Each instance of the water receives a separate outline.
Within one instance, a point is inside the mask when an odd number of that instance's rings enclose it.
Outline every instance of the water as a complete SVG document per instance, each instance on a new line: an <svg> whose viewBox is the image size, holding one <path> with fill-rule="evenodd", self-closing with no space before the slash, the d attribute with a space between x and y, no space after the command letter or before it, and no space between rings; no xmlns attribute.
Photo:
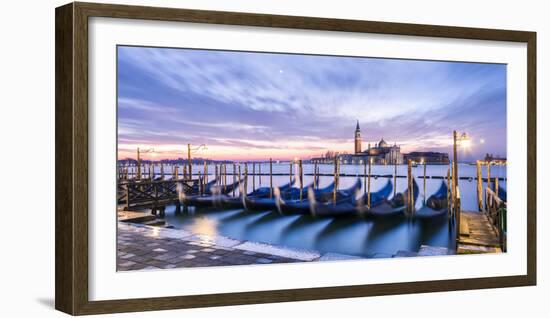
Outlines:
<svg viewBox="0 0 550 318"><path fill-rule="evenodd" d="M187 213L175 214L175 207L167 207L166 221L171 225L198 233L212 235L221 235L241 240L246 240L299 248L313 249L323 253L329 252L367 257L389 257L400 250L417 252L421 245L441 246L453 249L454 235L446 220L430 222L420 222L403 219L399 220L369 220L358 217L332 218L315 218L309 215L299 216L284 216L275 211L253 212L240 209L228 210L218 210L211 208L190 209ZM477 210L476 180L458 180L462 198L462 207L466 210ZM273 186L281 185L289 182L289 164L273 164L273 173L286 173L286 176L273 176ZM413 167L413 172L420 189L420 194L415 206L420 209L424 197L423 182L423 166ZM448 166L435 165L426 167L426 176L446 176ZM476 177L476 165L459 164L459 177ZM363 166L351 165L341 165L340 174L354 175L363 173ZM426 198L440 187L441 179L426 179ZM372 174L380 175L393 174L394 166L372 166ZM387 178L371 178L371 191L377 191L387 182ZM492 166L491 177L506 177L505 166ZM355 181L356 177L340 177L340 188L350 187ZM407 186L405 178L397 178L397 192L403 192ZM332 173L334 168L332 165L319 165L320 173ZM321 176L320 188L333 182L333 177ZM397 175L407 175L407 165L400 165L397 169ZM304 174L313 173L313 165L303 165ZM269 176L261 176L261 186L269 186ZM314 181L312 176L304 176L304 186ZM269 164L262 164L262 173L269 173ZM215 169L213 165L208 167L211 181ZM193 166L193 172L203 171L203 166ZM255 187L260 187L260 177L255 175ZM249 175L248 191L252 191L253 183ZM506 188L505 181L500 181L499 186ZM227 165L228 175L232 170L232 165ZM227 182L232 183L232 176L228 176ZM244 166L241 166L241 174L244 175ZM252 174L252 165L247 170ZM487 176L485 167L482 176ZM172 171L164 167L167 174Z"/></svg>

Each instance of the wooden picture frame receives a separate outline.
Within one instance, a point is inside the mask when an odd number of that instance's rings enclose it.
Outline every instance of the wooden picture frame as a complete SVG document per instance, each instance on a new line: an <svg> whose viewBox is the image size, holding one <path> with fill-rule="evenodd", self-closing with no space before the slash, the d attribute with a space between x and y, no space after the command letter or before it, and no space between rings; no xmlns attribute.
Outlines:
<svg viewBox="0 0 550 318"><path fill-rule="evenodd" d="M56 206L55 233L56 237L55 308L64 312L76 315L249 304L416 293L536 285L536 33L532 32L396 23L229 12L223 12L74 2L56 9L56 83L55 87L56 103ZM88 99L88 23L89 17L101 17L188 22L278 28L302 29L450 38L518 42L527 43L527 141L527 243L527 275L397 283L280 290L134 299L118 299L102 301L90 301L88 295L89 278L88 269Z"/></svg>

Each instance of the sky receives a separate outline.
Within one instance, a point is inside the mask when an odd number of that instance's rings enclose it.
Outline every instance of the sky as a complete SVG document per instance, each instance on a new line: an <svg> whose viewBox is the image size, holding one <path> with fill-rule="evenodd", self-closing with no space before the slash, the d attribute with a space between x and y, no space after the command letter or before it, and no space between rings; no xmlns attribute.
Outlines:
<svg viewBox="0 0 550 318"><path fill-rule="evenodd" d="M463 161L483 159L487 152L506 157L506 64L493 64L311 55L118 46L118 159L135 158L137 147L155 150L141 156L150 159L172 159L186 156L187 145L207 145L193 156L218 160L282 160L317 157L329 150L353 153L356 121L360 124L364 148L384 138L388 143L400 145L402 154L412 151L438 151L452 153L452 130L467 133L471 140L471 148L459 150Z"/></svg>

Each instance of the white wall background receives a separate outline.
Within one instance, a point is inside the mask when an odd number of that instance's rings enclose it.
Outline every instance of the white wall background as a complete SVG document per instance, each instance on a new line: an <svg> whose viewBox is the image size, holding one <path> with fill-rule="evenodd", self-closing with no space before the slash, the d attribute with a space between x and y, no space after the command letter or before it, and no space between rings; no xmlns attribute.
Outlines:
<svg viewBox="0 0 550 318"><path fill-rule="evenodd" d="M3 3L0 15L0 32L2 43L0 55L0 174L3 180L16 180L10 184L0 183L0 211L3 223L0 227L0 316L56 317L64 315L53 310L54 284L54 9L65 1L37 1L13 1ZM237 0L223 2L210 0L160 1L113 1L103 0L109 2L202 9L253 12L402 22L526 30L538 31L538 181L539 197L538 220L538 286L534 287L377 297L340 300L317 301L170 311L133 314L140 317L172 317L184 315L188 317L273 317L307 315L319 317L333 317L345 314L351 316L400 316L446 317L483 316L516 317L526 315L545 318L549 313L550 276L548 270L550 235L544 232L545 226L550 220L540 200L549 189L541 180L550 178L549 170L541 164L549 158L550 145L543 139L550 137L549 110L542 106L548 103L549 94L545 90L550 84L550 72L548 60L550 53L550 26L545 1L524 0L507 3L503 1L389 1L346 1L267 0L263 1ZM31 191L32 198L19 190L24 188Z"/></svg>

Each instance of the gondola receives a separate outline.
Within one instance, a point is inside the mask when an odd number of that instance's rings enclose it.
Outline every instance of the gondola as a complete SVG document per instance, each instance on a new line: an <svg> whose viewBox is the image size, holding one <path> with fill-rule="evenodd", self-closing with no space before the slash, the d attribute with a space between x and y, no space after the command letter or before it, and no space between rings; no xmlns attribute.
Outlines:
<svg viewBox="0 0 550 318"><path fill-rule="evenodd" d="M308 194L306 198L302 200L297 199L282 201L280 203L280 211L284 214L315 214L316 206L322 204L329 202L333 205L334 195L334 182L331 185L323 189L319 190L308 189ZM344 204L355 200L356 194L361 188L362 184L359 178L351 187L336 192L336 204Z"/></svg>
<svg viewBox="0 0 550 318"><path fill-rule="evenodd" d="M409 192L408 189L402 193L397 194L390 200L385 199L381 202L375 206L372 206L369 210L365 212L365 215L370 217L377 218L383 218L392 217L403 216L408 205L408 194ZM419 189L415 179L413 179L413 201L416 202L419 194Z"/></svg>
<svg viewBox="0 0 550 318"><path fill-rule="evenodd" d="M357 198L354 194L340 200L337 199L336 203L330 201L318 203L312 206L312 214L316 216L333 216L356 215L365 211L367 208L365 204L368 200L368 194L364 193L361 197ZM371 207L376 206L386 200L393 190L393 184L389 179L385 186L378 191L370 193L370 199Z"/></svg>
<svg viewBox="0 0 550 318"><path fill-rule="evenodd" d="M270 187L261 187L247 194L247 196L252 197L257 197L259 198L264 197L269 197L271 191ZM290 182L279 187L280 191L284 192L290 189L295 182L295 178L290 181Z"/></svg>
<svg viewBox="0 0 550 318"><path fill-rule="evenodd" d="M448 213L448 204L447 198L448 192L448 187L445 181L442 181L440 187L437 192L431 195L427 200L425 205L424 205L418 210L414 212L414 218L423 220L440 218L446 216Z"/></svg>
<svg viewBox="0 0 550 318"><path fill-rule="evenodd" d="M319 190L315 190L310 186L306 187L305 190L313 194L303 195L301 202L300 199L299 192L286 196L281 195L276 198L261 198L249 197L245 198L245 208L252 210L262 210L277 209L282 213L305 214L309 213L310 202L307 196L313 196L318 200L324 200L330 193L331 197L334 190L334 184L332 184L327 187ZM343 200L347 198L361 187L361 183L359 179L352 187L337 192L337 200Z"/></svg>
<svg viewBox="0 0 550 318"><path fill-rule="evenodd" d="M242 208L244 202L241 196L236 197L227 195L244 183L244 179L243 179L230 185L222 186L217 186L213 185L205 191L206 196L196 195L187 197L183 200L185 204L191 206L222 206L228 208ZM269 197L269 187L261 187L250 193L250 195L257 197L263 197L267 194ZM291 187L295 180L294 179L290 182L280 187L286 191Z"/></svg>
<svg viewBox="0 0 550 318"><path fill-rule="evenodd" d="M211 206L220 203L222 199L230 197L226 194L236 189L243 180L237 181L232 184L224 186L219 186L215 185L216 179L206 184L205 190L205 194L211 194L209 195L192 195L184 197L182 200L185 205L192 206Z"/></svg>

